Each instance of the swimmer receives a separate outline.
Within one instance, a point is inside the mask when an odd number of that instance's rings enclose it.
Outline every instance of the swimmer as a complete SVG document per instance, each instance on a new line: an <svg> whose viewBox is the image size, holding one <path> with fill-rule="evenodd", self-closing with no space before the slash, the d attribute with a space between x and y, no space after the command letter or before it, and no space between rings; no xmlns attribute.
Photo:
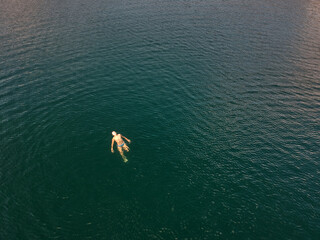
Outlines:
<svg viewBox="0 0 320 240"><path fill-rule="evenodd" d="M117 134L114 130L112 133L113 137L111 145L111 152L114 153L114 151L113 147L114 141L116 141L118 149L125 163L126 162L128 161L126 157L124 156L123 152L122 148L123 149L128 152L130 150L128 146L126 144L122 138L126 139L130 144L131 141L124 136L120 134Z"/></svg>

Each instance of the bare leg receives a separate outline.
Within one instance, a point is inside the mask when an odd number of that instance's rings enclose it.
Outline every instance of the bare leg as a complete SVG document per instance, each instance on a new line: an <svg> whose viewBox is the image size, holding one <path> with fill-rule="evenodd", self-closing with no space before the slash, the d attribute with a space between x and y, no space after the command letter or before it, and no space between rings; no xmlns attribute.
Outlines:
<svg viewBox="0 0 320 240"><path fill-rule="evenodd" d="M130 149L125 143L123 147L125 151L126 150L128 153Z"/></svg>
<svg viewBox="0 0 320 240"><path fill-rule="evenodd" d="M119 152L122 157L124 162L127 162L128 160L124 155L121 147L118 147Z"/></svg>

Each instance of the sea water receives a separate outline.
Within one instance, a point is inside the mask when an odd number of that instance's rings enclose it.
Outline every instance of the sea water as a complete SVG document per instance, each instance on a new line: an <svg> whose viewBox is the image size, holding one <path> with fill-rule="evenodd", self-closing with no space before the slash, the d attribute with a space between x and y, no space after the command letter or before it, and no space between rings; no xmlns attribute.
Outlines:
<svg viewBox="0 0 320 240"><path fill-rule="evenodd" d="M132 0L68 0L64 1L34 0L1 0L0 6L0 239L269 239L319 239L320 235L320 44L320 5L318 0ZM116 148L113 155L110 150L113 130L132 140L125 164Z"/></svg>

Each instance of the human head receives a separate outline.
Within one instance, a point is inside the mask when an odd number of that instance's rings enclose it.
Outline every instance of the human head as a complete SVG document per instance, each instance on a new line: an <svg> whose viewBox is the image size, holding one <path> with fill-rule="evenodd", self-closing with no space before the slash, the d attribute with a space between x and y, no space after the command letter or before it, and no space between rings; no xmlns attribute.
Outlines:
<svg viewBox="0 0 320 240"><path fill-rule="evenodd" d="M115 130L114 132L113 130L112 135L115 136L116 134Z"/></svg>

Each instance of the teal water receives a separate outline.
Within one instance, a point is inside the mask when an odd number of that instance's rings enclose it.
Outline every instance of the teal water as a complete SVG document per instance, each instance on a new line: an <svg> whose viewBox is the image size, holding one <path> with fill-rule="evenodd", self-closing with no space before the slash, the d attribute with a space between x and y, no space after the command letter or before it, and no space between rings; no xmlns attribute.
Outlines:
<svg viewBox="0 0 320 240"><path fill-rule="evenodd" d="M19 239L319 239L320 233L320 5L317 0L176 0L116 0L71 1L2 0L0 6L0 240ZM112 155L110 148L113 129L132 140L127 157L129 161L125 164L117 151Z"/></svg>

